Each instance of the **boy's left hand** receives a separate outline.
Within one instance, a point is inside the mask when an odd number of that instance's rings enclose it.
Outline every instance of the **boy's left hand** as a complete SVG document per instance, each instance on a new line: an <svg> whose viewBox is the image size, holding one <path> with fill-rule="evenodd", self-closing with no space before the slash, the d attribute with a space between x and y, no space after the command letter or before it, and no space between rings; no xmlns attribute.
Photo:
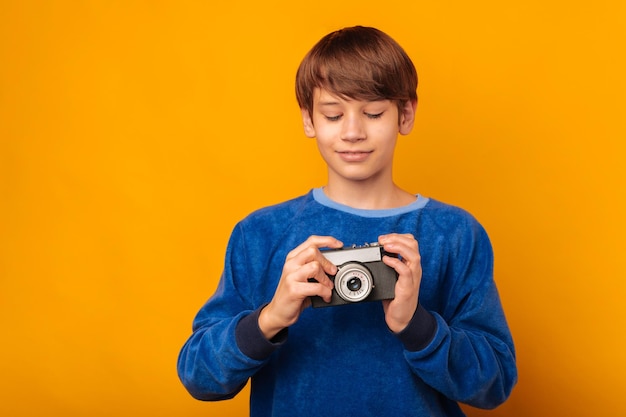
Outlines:
<svg viewBox="0 0 626 417"><path fill-rule="evenodd" d="M379 243L384 246L385 251L395 254L400 255L400 259L389 256L383 256L383 262L397 271L398 277L395 288L395 298L391 300L383 300L383 306L386 322L390 330L396 333L401 332L410 322L417 308L420 285L422 276L421 259L417 240L410 234L387 234L379 237Z"/></svg>

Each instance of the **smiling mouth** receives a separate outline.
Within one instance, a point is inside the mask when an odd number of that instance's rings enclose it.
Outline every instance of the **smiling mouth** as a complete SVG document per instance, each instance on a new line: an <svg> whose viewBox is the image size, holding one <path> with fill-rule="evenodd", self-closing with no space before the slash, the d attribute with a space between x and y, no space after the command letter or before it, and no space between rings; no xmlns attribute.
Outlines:
<svg viewBox="0 0 626 417"><path fill-rule="evenodd" d="M371 151L338 151L339 156L345 161L350 162L359 162L364 160L373 152Z"/></svg>

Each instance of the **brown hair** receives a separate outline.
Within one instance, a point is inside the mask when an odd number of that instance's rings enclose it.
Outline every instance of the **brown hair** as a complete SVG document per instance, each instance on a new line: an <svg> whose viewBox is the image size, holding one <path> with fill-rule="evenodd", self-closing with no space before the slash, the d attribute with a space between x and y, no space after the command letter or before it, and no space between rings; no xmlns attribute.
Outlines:
<svg viewBox="0 0 626 417"><path fill-rule="evenodd" d="M380 30L369 27L356 26L339 30L326 35L309 51L300 64L296 76L296 96L299 106L311 113L313 106L313 92L315 88L322 88L340 97L366 101L385 100L396 101L400 109L409 100L417 100L417 73L411 60L399 44L389 36Z"/></svg>

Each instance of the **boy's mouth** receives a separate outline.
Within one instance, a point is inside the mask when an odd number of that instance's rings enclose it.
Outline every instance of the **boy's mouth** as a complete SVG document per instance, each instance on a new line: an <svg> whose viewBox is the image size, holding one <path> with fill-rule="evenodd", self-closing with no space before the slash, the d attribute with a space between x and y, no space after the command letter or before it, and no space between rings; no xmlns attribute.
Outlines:
<svg viewBox="0 0 626 417"><path fill-rule="evenodd" d="M368 158L372 151L337 151L341 159L347 162L361 162Z"/></svg>

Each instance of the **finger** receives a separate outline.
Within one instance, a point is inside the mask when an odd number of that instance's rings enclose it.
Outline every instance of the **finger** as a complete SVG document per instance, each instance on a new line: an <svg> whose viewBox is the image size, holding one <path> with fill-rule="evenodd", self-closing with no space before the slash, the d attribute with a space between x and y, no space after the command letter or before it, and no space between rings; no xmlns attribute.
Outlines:
<svg viewBox="0 0 626 417"><path fill-rule="evenodd" d="M317 266L319 266L320 271L333 275L337 273L337 267L327 258L323 254L318 248L312 247L308 247L301 252L295 259L299 259L299 261L302 265L312 263Z"/></svg>
<svg viewBox="0 0 626 417"><path fill-rule="evenodd" d="M383 257L383 262L387 265L396 270L398 274L395 290L396 298L402 293L409 296L416 291L418 291L421 284L422 274L421 265L416 265L410 266L397 258L387 256Z"/></svg>
<svg viewBox="0 0 626 417"><path fill-rule="evenodd" d="M297 281L302 282L315 282L320 284L326 287L331 289L334 287L334 283L330 279L327 274L320 262L316 261L312 261L304 265L297 271L298 277ZM328 263L328 260L325 261ZM331 264L329 265L335 266ZM335 271L336 273L336 266Z"/></svg>
<svg viewBox="0 0 626 417"><path fill-rule="evenodd" d="M383 245L385 251L391 253L398 255L403 259L409 262L414 263L419 262L420 255L419 254L419 245L416 239L412 235L408 234L399 235L399 234L383 235L379 238L379 242Z"/></svg>
<svg viewBox="0 0 626 417"><path fill-rule="evenodd" d="M383 235L379 236L379 243L384 246L391 244L396 244L404 242L406 244L412 245L418 242L412 234L401 234L393 233L391 234Z"/></svg>
<svg viewBox="0 0 626 417"><path fill-rule="evenodd" d="M299 287L297 289L299 293L306 297L319 296L327 302L330 302L332 295L332 289L328 287L317 282L307 282L305 283L298 283Z"/></svg>
<svg viewBox="0 0 626 417"><path fill-rule="evenodd" d="M379 242L380 244L384 244L386 240L391 240L404 239L415 240L415 238L412 234L408 233L403 234L395 233L389 233L391 234L387 234L379 236Z"/></svg>
<svg viewBox="0 0 626 417"><path fill-rule="evenodd" d="M294 272L310 262L317 262L326 273L332 275L336 274L337 270L336 266L321 254L319 247L339 248L343 246L343 243L335 238L328 236L312 236L288 254L285 266L289 272ZM322 276L319 277L323 280Z"/></svg>
<svg viewBox="0 0 626 417"><path fill-rule="evenodd" d="M382 259L384 263L395 270L398 274L398 280L402 279L405 276L409 276L409 277L413 275L411 270L409 266L408 266L406 262L396 257L390 256L384 256Z"/></svg>
<svg viewBox="0 0 626 417"><path fill-rule="evenodd" d="M295 257L302 253L302 252L313 248L317 249L326 247L331 248L339 248L343 246L343 243L337 239L331 236L322 236L312 235L306 240L291 251L287 256L287 260Z"/></svg>

